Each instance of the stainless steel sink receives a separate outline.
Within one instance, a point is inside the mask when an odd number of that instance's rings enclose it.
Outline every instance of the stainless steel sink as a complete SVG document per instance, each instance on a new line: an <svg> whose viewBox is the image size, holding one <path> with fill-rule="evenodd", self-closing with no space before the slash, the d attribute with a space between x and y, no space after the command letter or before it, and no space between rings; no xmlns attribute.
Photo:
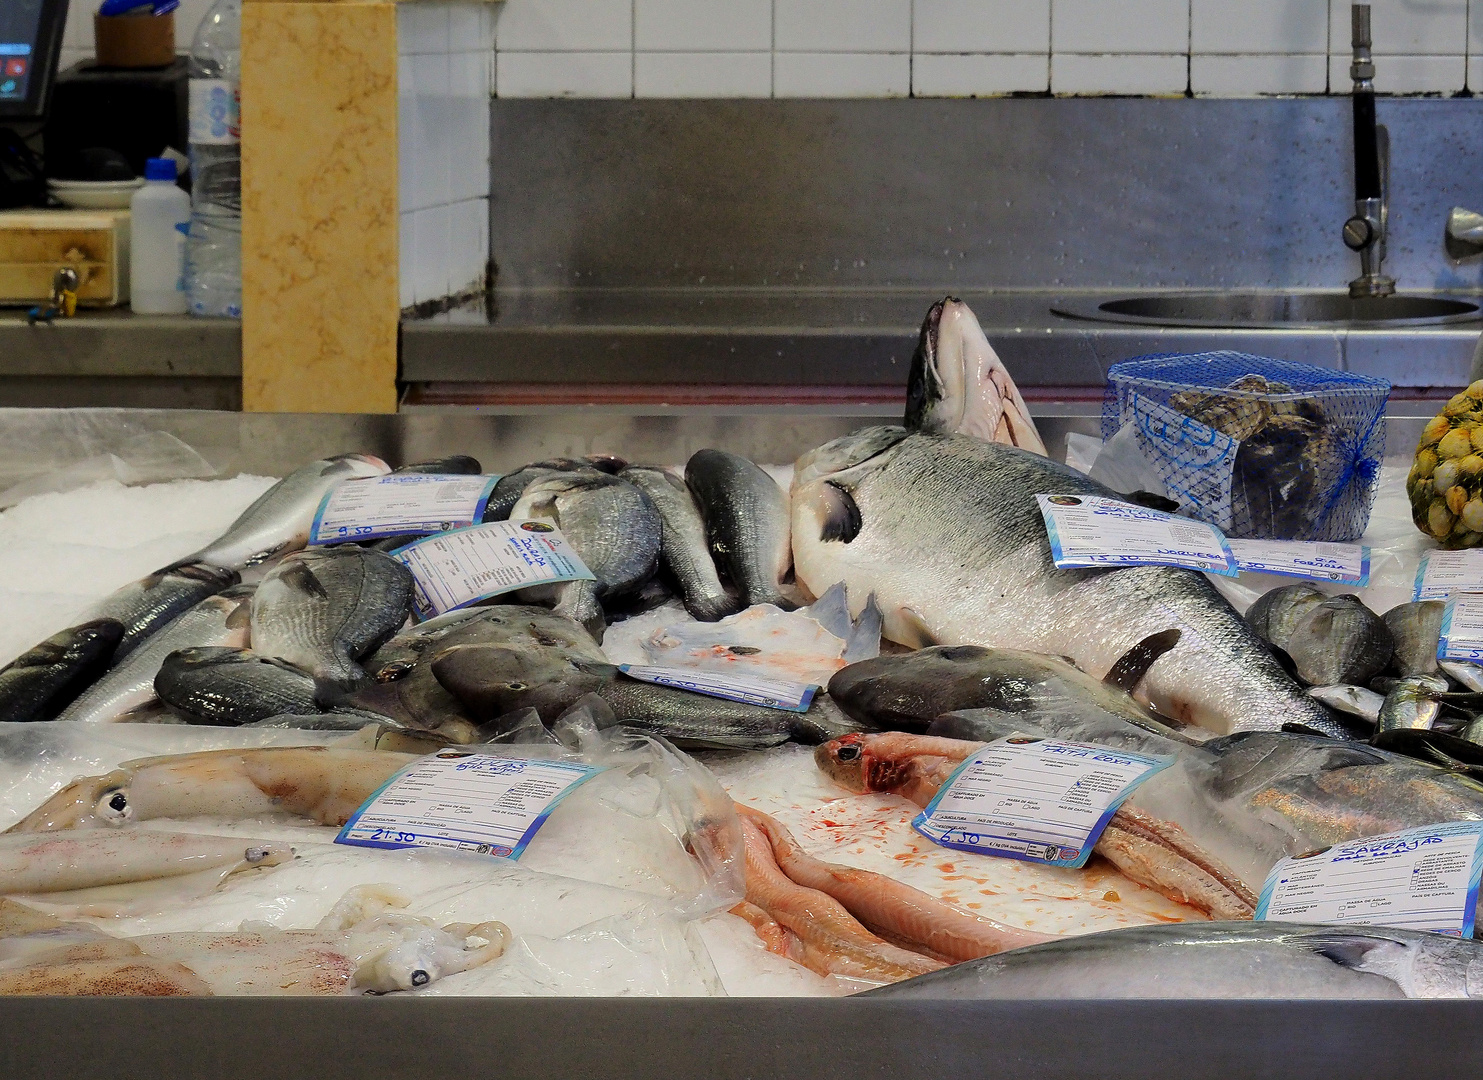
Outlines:
<svg viewBox="0 0 1483 1080"><path fill-rule="evenodd" d="M1051 311L1064 316L1106 322L1181 327L1240 328L1363 327L1407 327L1476 321L1483 317L1477 302L1434 296L1399 295L1353 298L1346 293L1254 293L1202 292L1141 296L1101 302L1070 303L1053 306Z"/></svg>

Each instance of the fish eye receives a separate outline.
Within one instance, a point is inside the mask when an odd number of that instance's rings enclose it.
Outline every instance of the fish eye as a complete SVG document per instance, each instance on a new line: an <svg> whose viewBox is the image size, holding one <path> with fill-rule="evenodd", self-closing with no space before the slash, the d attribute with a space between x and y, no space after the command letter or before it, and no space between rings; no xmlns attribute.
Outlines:
<svg viewBox="0 0 1483 1080"><path fill-rule="evenodd" d="M515 681L506 684L507 689L511 691L522 691L528 688L526 683Z"/></svg>
<svg viewBox="0 0 1483 1080"><path fill-rule="evenodd" d="M861 748L855 745L846 745L839 748L836 755L839 760L844 761L851 761L855 760L861 756Z"/></svg>
<svg viewBox="0 0 1483 1080"><path fill-rule="evenodd" d="M412 972L410 976L411 985L414 987L419 987L427 985L430 981L430 975L426 970L418 969Z"/></svg>
<svg viewBox="0 0 1483 1080"><path fill-rule="evenodd" d="M390 662L375 672L374 679L377 683L387 683L402 679L414 670L415 664L409 661L401 660Z"/></svg>
<svg viewBox="0 0 1483 1080"><path fill-rule="evenodd" d="M124 791L116 789L110 793L106 793L99 801L98 813L104 820L115 824L122 823L132 816L132 811Z"/></svg>

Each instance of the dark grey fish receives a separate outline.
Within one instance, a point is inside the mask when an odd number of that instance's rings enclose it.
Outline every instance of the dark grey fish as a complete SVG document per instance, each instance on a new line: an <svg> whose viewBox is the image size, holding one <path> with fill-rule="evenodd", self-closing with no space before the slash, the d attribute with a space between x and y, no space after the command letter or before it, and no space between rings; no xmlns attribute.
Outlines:
<svg viewBox="0 0 1483 1080"><path fill-rule="evenodd" d="M382 553L347 544L293 553L282 560L261 582L252 600L251 643L257 653L279 657L321 679L348 687L363 681L366 675L356 662L391 638L410 616L414 581L404 564Z"/></svg>
<svg viewBox="0 0 1483 1080"><path fill-rule="evenodd" d="M780 586L792 563L788 496L762 468L742 457L713 448L696 452L686 464L685 479L704 520L712 554L741 594L746 606L768 602L789 610L793 607L781 594Z"/></svg>
<svg viewBox="0 0 1483 1080"><path fill-rule="evenodd" d="M1401 676L1428 674L1437 671L1437 650L1445 604L1437 599L1403 604L1393 607L1383 615L1383 619L1392 636L1395 646L1393 662L1396 670Z"/></svg>
<svg viewBox="0 0 1483 1080"><path fill-rule="evenodd" d="M1347 594L1327 598L1310 609L1298 622L1282 646L1294 662L1297 678L1311 685L1357 684L1367 682L1388 664L1394 651L1394 642L1385 622L1353 595Z"/></svg>
<svg viewBox="0 0 1483 1080"><path fill-rule="evenodd" d="M923 732L938 716L967 709L993 709L1004 713L1045 715L1063 713L1084 718L1102 711L1131 724L1168 726L1135 701L1124 688L1094 678L1059 658L1027 652L969 645L931 647L904 654L884 655L852 664L836 672L828 684L829 695L847 714L861 723L884 729ZM1142 659L1117 668L1125 685L1136 686L1152 662L1178 642L1177 632L1138 654Z"/></svg>
<svg viewBox="0 0 1483 1080"><path fill-rule="evenodd" d="M514 508L527 487L537 479L560 473L593 471L611 475L620 471L626 464L622 459L606 455L592 455L581 459L561 457L532 463L501 477L490 496L482 521L487 522L509 519Z"/></svg>
<svg viewBox="0 0 1483 1080"><path fill-rule="evenodd" d="M600 641L606 625L601 602L631 593L651 577L658 566L664 528L658 511L643 490L617 477L591 470L580 473L562 473L540 478L527 487L513 513L515 517L541 519L554 523L597 580L575 581L553 586L556 613L578 622Z"/></svg>
<svg viewBox="0 0 1483 1080"><path fill-rule="evenodd" d="M1283 649L1298 625L1320 604L1328 597L1325 593L1308 583L1297 583L1270 590L1257 599L1246 612L1245 619L1258 636L1269 643Z"/></svg>
<svg viewBox="0 0 1483 1080"><path fill-rule="evenodd" d="M1195 923L1117 929L1026 947L967 962L866 992L869 997L965 1000L990 999L1366 999L1483 997L1483 943L1424 932L1372 927L1309 925L1297 923Z"/></svg>
<svg viewBox="0 0 1483 1080"><path fill-rule="evenodd" d="M324 710L318 699L318 686L313 675L283 660L241 648L203 647L180 650L167 655L154 680L155 692L172 714L189 723L219 726L239 726L286 714L313 716Z"/></svg>
<svg viewBox="0 0 1483 1080"><path fill-rule="evenodd" d="M443 649L433 660L433 671L439 682L461 700L474 718L488 721L528 708L534 709L548 725L586 694L596 694L611 708L619 722L667 738L684 748L760 749L793 739L813 743L861 728L817 698L805 714L765 708L643 682L624 676L615 665L582 657L560 649L507 646L467 645Z"/></svg>
<svg viewBox="0 0 1483 1080"><path fill-rule="evenodd" d="M237 584L241 578L236 571L193 561L166 568L119 589L93 607L89 613L89 619L111 619L125 626L124 635L114 653L112 662L116 665L153 634L205 599Z"/></svg>
<svg viewBox="0 0 1483 1080"><path fill-rule="evenodd" d="M0 722L25 722L52 719L105 671L124 632L123 624L111 619L95 619L61 631L24 653L0 670Z"/></svg>
<svg viewBox="0 0 1483 1080"><path fill-rule="evenodd" d="M392 471L399 474L414 473L441 475L476 475L482 472L482 466L478 459L465 455L453 455L443 458L404 465Z"/></svg>
<svg viewBox="0 0 1483 1080"><path fill-rule="evenodd" d="M706 528L698 507L685 482L660 467L630 466L620 476L643 490L655 505L663 522L661 555L664 564L679 585L688 611L700 621L715 621L739 610L741 604L725 592L709 550Z"/></svg>
<svg viewBox="0 0 1483 1080"><path fill-rule="evenodd" d="M474 740L477 721L433 675L430 661L435 653L461 644L505 644L558 649L600 661L605 659L595 641L581 626L544 608L518 605L496 605L448 613L397 635L364 662L373 682L347 696L333 698L337 706L384 714L409 728L437 732L452 741L466 743Z"/></svg>

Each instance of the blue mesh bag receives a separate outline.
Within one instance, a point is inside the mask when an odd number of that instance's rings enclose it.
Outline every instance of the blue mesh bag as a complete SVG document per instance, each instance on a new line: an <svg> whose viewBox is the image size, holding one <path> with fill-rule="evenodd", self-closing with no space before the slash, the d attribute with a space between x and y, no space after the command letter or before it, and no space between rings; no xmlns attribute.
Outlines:
<svg viewBox="0 0 1483 1080"><path fill-rule="evenodd" d="M1218 526L1232 537L1346 542L1360 537L1367 525L1385 447L1384 412L1391 385L1386 380L1236 352L1222 351L1194 354L1162 354L1135 358L1111 366L1104 395L1102 430L1104 442L1133 439L1184 512Z"/></svg>

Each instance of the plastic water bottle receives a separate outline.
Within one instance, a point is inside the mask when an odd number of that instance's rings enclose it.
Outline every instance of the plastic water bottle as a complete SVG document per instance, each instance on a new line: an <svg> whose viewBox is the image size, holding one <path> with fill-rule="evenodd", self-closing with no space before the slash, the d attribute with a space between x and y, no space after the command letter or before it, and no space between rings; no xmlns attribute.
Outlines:
<svg viewBox="0 0 1483 1080"><path fill-rule="evenodd" d="M184 275L185 243L191 217L191 199L176 183L176 164L169 158L149 158L145 167L145 184L131 197L130 276L130 299L134 312L142 314L185 314L187 309Z"/></svg>
<svg viewBox="0 0 1483 1080"><path fill-rule="evenodd" d="M191 50L189 72L189 134L192 181L192 213L186 248L186 282L190 313L198 315L241 317L241 187L239 97L241 0L216 0L198 27Z"/></svg>

